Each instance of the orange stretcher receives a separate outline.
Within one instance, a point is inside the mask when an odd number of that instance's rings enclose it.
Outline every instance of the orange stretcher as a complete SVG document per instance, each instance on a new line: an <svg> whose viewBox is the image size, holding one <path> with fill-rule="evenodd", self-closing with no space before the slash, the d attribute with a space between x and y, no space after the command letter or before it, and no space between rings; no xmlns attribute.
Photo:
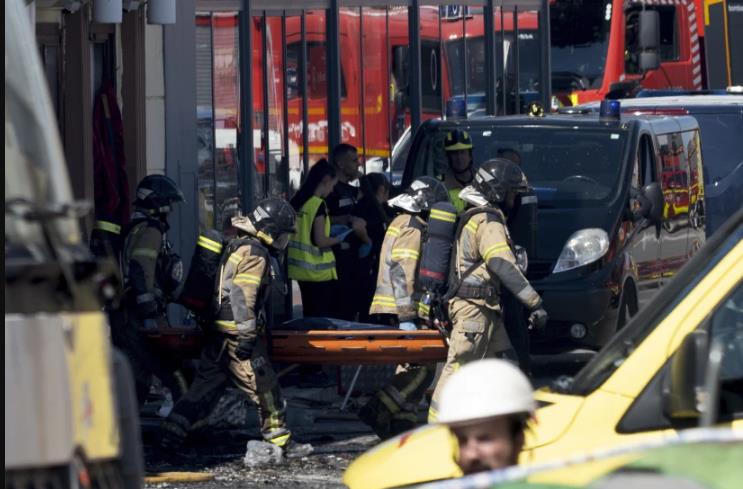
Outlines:
<svg viewBox="0 0 743 489"><path fill-rule="evenodd" d="M353 330L312 330L304 331L282 330L272 330L268 349L273 362L288 363L331 364L335 365L352 364L391 364L411 362L433 362L445 360L448 348L442 335L435 330L403 331L396 329L357 329ZM169 327L149 335L150 342L157 351L172 358L198 358L202 343L202 333L198 328L178 327Z"/></svg>

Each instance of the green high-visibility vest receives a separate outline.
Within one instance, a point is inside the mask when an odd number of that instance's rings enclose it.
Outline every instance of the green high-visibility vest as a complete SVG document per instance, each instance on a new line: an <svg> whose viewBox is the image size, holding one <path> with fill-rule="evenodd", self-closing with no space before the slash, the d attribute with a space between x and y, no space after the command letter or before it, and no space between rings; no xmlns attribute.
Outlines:
<svg viewBox="0 0 743 489"><path fill-rule="evenodd" d="M452 204L455 208L457 212L457 214L461 214L464 210L465 206L465 202L459 197L459 193L461 192L462 188L455 188L448 191L450 200Z"/></svg>
<svg viewBox="0 0 743 489"><path fill-rule="evenodd" d="M318 209L324 202L320 197L312 196L301 208L297 217L297 232L292 235L288 247L288 274L291 279L310 282L322 282L337 279L334 254L330 248L320 248L314 245L311 238L313 225ZM325 220L325 234L329 236L330 228L330 218L326 213Z"/></svg>

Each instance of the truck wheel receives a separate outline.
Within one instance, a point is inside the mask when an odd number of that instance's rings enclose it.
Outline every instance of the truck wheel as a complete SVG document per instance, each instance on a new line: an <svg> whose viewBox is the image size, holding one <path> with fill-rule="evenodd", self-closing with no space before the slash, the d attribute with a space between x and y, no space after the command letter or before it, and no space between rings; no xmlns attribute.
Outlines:
<svg viewBox="0 0 743 489"><path fill-rule="evenodd" d="M143 486L144 468L138 405L133 375L128 361L121 351L114 349L113 354L113 365L116 402L120 439L119 443L120 451L116 464L117 468L125 489L138 489Z"/></svg>

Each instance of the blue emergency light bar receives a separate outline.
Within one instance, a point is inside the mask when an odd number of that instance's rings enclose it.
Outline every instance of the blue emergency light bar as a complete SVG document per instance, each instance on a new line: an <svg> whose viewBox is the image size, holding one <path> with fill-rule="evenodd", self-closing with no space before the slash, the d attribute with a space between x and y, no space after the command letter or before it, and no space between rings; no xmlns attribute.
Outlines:
<svg viewBox="0 0 743 489"><path fill-rule="evenodd" d="M621 103L617 100L602 100L600 104L599 116L599 120L603 122L619 122L621 115Z"/></svg>
<svg viewBox="0 0 743 489"><path fill-rule="evenodd" d="M455 97L448 100L446 106L446 115L447 119L467 118L467 107L464 98Z"/></svg>

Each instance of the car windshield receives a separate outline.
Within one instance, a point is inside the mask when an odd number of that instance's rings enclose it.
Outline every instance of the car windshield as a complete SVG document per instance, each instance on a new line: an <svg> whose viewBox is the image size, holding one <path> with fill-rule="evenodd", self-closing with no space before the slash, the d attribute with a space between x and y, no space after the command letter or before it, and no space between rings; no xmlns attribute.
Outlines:
<svg viewBox="0 0 743 489"><path fill-rule="evenodd" d="M536 190L540 207L585 207L600 206L611 200L617 191L629 135L624 128L599 128L571 126L490 126L485 128L474 126L463 128L470 133L473 143L473 157L475 166L500 155L516 155L531 185ZM448 168L447 156L443 149L443 141L448 129L441 127L423 144L428 147L416 154L415 177L422 175L444 175Z"/></svg>
<svg viewBox="0 0 743 489"><path fill-rule="evenodd" d="M740 134L743 133L743 116L739 113L727 113L723 114L709 113L693 113L699 123L702 134L702 150L705 161L715 162L705 167L705 185L715 184L732 173L743 164L743 142L740 138Z"/></svg>
<svg viewBox="0 0 743 489"><path fill-rule="evenodd" d="M636 348L687 295L693 288L697 286L710 270L718 264L734 246L743 240L743 211L739 211L695 256L692 260L685 265L680 272L656 297L651 306L645 308L600 351L576 376L568 389L569 394L587 395L603 384Z"/></svg>
<svg viewBox="0 0 743 489"><path fill-rule="evenodd" d="M553 85L554 90L563 90L601 88L608 49L608 41L612 10L612 1L580 0L560 0L550 4L551 57Z"/></svg>

